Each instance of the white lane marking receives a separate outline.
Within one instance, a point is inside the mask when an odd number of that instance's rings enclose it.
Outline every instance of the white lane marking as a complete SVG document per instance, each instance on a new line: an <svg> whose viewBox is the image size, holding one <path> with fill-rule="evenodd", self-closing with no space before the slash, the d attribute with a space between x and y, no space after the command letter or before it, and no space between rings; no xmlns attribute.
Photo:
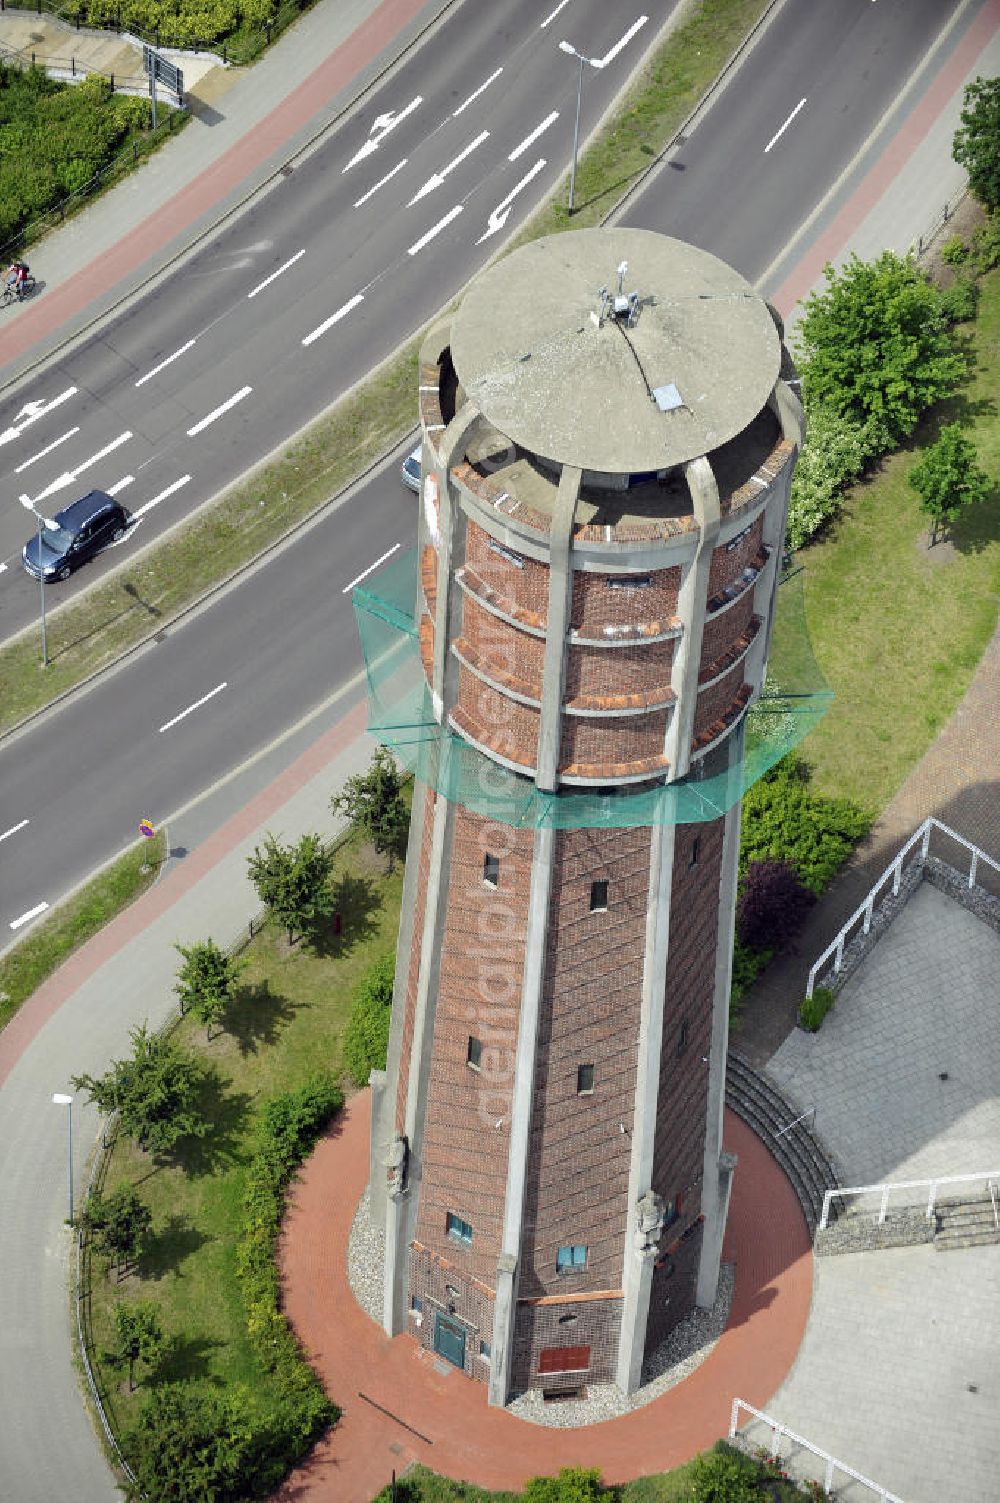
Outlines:
<svg viewBox="0 0 1000 1503"><path fill-rule="evenodd" d="M155 376L194 346L197 339L193 338L186 343L162 361L133 384L136 388L140 387Z"/></svg>
<svg viewBox="0 0 1000 1503"><path fill-rule="evenodd" d="M381 143L394 129L422 103L422 96L417 96L406 107L397 113L390 111L377 117L374 123L368 140L348 162L342 170L342 174L375 152Z"/></svg>
<svg viewBox="0 0 1000 1503"><path fill-rule="evenodd" d="M11 930L16 930L49 908L48 903L43 901L13 921L10 922L9 926Z"/></svg>
<svg viewBox="0 0 1000 1503"><path fill-rule="evenodd" d="M48 403L40 399L25 404L17 415L12 426L0 432L0 445L8 443L20 436L28 427L75 395L78 389L73 385Z"/></svg>
<svg viewBox="0 0 1000 1503"><path fill-rule="evenodd" d="M5 561L0 563L0 573L7 571L8 566Z"/></svg>
<svg viewBox="0 0 1000 1503"><path fill-rule="evenodd" d="M503 228L509 216L511 204L518 194L526 186L546 167L546 159L539 159L529 171L502 201L492 211L489 216L487 229L476 243L480 244Z"/></svg>
<svg viewBox="0 0 1000 1503"><path fill-rule="evenodd" d="M246 295L250 300L279 277L300 259L304 256L306 250L302 249L274 272L266 278Z"/></svg>
<svg viewBox="0 0 1000 1503"><path fill-rule="evenodd" d="M6 839L19 831L28 825L30 819L26 818L21 821L0 834L0 842Z"/></svg>
<svg viewBox="0 0 1000 1503"><path fill-rule="evenodd" d="M227 681L223 681L212 690L197 701L189 706L165 724L159 727L159 734L167 731L227 688Z"/></svg>
<svg viewBox="0 0 1000 1503"><path fill-rule="evenodd" d="M254 391L251 385L242 388L220 406L187 430L187 436L192 437L200 433Z"/></svg>
<svg viewBox="0 0 1000 1503"><path fill-rule="evenodd" d="M500 66L471 94L467 97L459 107L453 111L453 118L457 117L489 87L503 72L503 67Z"/></svg>
<svg viewBox="0 0 1000 1503"><path fill-rule="evenodd" d="M131 514L136 521L162 501L166 499L188 483L192 478L189 474L181 477L170 485L160 493Z"/></svg>
<svg viewBox="0 0 1000 1503"><path fill-rule="evenodd" d="M569 0L560 0L555 8L540 24L540 29L545 29L559 14L569 2Z"/></svg>
<svg viewBox="0 0 1000 1503"><path fill-rule="evenodd" d="M432 240L463 211L463 205L457 205L422 237L408 248L408 254L413 257Z"/></svg>
<svg viewBox="0 0 1000 1503"><path fill-rule="evenodd" d="M638 32L649 19L647 15L641 15L625 33L622 37L602 58L592 60L595 66L602 68L607 66Z"/></svg>
<svg viewBox="0 0 1000 1503"><path fill-rule="evenodd" d="M397 551L401 545L397 543L383 554L373 563L342 589L342 593L348 593L360 582L370 574Z"/></svg>
<svg viewBox="0 0 1000 1503"><path fill-rule="evenodd" d="M806 97L803 97L765 147L763 152L767 154L780 138L801 110L806 105Z"/></svg>
<svg viewBox="0 0 1000 1503"><path fill-rule="evenodd" d="M359 208L379 190L383 186L401 170L407 165L407 159L403 158L394 168L376 183L354 203L354 208Z"/></svg>
<svg viewBox="0 0 1000 1503"><path fill-rule="evenodd" d="M76 426L25 461L15 468L14 473L19 474L37 461L53 451L80 431L80 426Z"/></svg>
<svg viewBox="0 0 1000 1503"><path fill-rule="evenodd" d="M508 155L508 160L512 162L525 152L546 129L560 117L558 111L553 111Z"/></svg>
<svg viewBox="0 0 1000 1503"><path fill-rule="evenodd" d="M364 294L357 294L319 326L301 340L302 345L307 346L319 339L326 331L344 318L356 307L364 301Z"/></svg>
<svg viewBox="0 0 1000 1503"><path fill-rule="evenodd" d="M123 477L112 486L108 487L107 494L112 496L116 496L129 485L134 482L135 477L130 474Z"/></svg>
<svg viewBox="0 0 1000 1503"><path fill-rule="evenodd" d="M59 491L71 485L82 473L130 440L133 435L130 430L126 430L103 448L71 470L62 473L35 497L36 503L44 500Z"/></svg>
<svg viewBox="0 0 1000 1503"><path fill-rule="evenodd" d="M476 149L490 136L489 130L483 130L447 165L431 176L408 203L407 208L419 201L432 191L443 184L446 178Z"/></svg>

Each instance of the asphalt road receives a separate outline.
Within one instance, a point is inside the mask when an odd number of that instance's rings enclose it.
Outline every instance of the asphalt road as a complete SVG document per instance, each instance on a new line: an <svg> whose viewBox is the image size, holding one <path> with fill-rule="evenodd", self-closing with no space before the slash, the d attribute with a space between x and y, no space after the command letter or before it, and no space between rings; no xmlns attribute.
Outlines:
<svg viewBox="0 0 1000 1503"><path fill-rule="evenodd" d="M390 466L235 587L100 683L10 742L0 772L0 946L25 930L24 916L49 905L129 841L142 815L159 822L249 757L358 672L361 661L346 587L392 545L408 546L415 530L414 501ZM150 381L171 383L142 411L143 440L157 455L122 497L154 495L191 468L193 479L173 495L193 498L205 465L242 467L329 398L316 371L361 372L393 337L392 318L382 305L394 278L308 347L302 339L358 292L360 247L331 269L337 220L323 206L322 182L306 190L308 222L327 253L309 251L251 302L245 294L307 241L299 231L265 253L258 215L271 212L270 198L233 232L234 240L189 268L183 285L153 299L146 323L132 315L95 342L85 375L82 352L38 385L48 402L76 384L76 392L9 443L13 469L75 425L77 396L87 401L88 454L140 422L135 382L193 336L197 344ZM681 151L682 172L667 166L629 208L628 220L692 239L753 275L769 264L866 137L954 7L937 0L843 0L834 8L791 0ZM470 267L474 236L443 233L432 256L407 257L406 273L419 264L422 311L405 329L441 304ZM245 385L283 329L284 343L265 365L265 381L206 429L205 449L187 430ZM330 195L355 171L342 170L368 137L366 121L342 142L325 170ZM459 139L443 125L444 152L427 140L411 150L421 163L407 183L423 184L433 163L447 163ZM427 196L439 200L417 225L419 234L460 198L462 165ZM518 140L560 100L544 93L521 99ZM416 221L397 193L386 216L386 237L412 234ZM44 476L70 464L75 436L22 473ZM177 328L168 313L191 293L199 317ZM387 107L402 108L411 96L397 77ZM125 470L127 441L107 457L116 474ZM315 263L319 280L308 291L293 280ZM377 224L364 241L372 261L383 240ZM616 6L608 48L628 30ZM111 469L94 467L87 480L112 486ZM145 518L175 517L169 496ZM378 172L389 172L397 157L384 154ZM131 397L120 379L125 367L132 377ZM479 84L493 70L478 60ZM482 202L502 201L494 186Z"/></svg>

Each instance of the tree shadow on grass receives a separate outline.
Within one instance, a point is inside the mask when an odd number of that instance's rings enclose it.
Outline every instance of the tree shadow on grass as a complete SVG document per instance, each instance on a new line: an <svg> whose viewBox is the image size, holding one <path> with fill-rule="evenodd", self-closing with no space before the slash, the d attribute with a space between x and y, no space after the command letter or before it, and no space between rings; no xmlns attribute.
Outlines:
<svg viewBox="0 0 1000 1503"><path fill-rule="evenodd" d="M275 1044L283 1030L292 1020L302 1005L272 991L270 984L265 981L241 986L227 1008L222 1019L223 1030L234 1039L242 1057L255 1055L260 1048Z"/></svg>
<svg viewBox="0 0 1000 1503"><path fill-rule="evenodd" d="M143 1279L153 1281L158 1280L168 1273L183 1276L181 1266L186 1258L198 1250L207 1240L205 1235L192 1225L189 1218L181 1213L170 1216L162 1228L150 1237L138 1262L138 1271Z"/></svg>
<svg viewBox="0 0 1000 1503"><path fill-rule="evenodd" d="M1000 486L994 486L987 497L980 503L969 507L957 517L950 527L948 537L956 551L962 554L978 554L996 542L1000 536Z"/></svg>
<svg viewBox="0 0 1000 1503"><path fill-rule="evenodd" d="M193 1178L217 1173L229 1167L243 1156L238 1150L238 1143L245 1131L252 1107L252 1097L249 1093L227 1090L217 1072L210 1069L205 1071L194 1105L199 1117L208 1123L208 1130L204 1137L187 1137L169 1153L162 1155L163 1161L181 1169Z"/></svg>
<svg viewBox="0 0 1000 1503"><path fill-rule="evenodd" d="M334 914L340 916L339 931L335 919L323 931L311 939L311 948L319 957L338 960L351 953L355 946L372 938L378 931L377 915L382 911L383 899L376 883L368 877L345 874L334 887Z"/></svg>
<svg viewBox="0 0 1000 1503"><path fill-rule="evenodd" d="M156 1365L151 1377L157 1384L195 1379L210 1378L210 1359L213 1353L222 1346L222 1342L212 1337L187 1335L182 1333L173 1336L167 1348Z"/></svg>

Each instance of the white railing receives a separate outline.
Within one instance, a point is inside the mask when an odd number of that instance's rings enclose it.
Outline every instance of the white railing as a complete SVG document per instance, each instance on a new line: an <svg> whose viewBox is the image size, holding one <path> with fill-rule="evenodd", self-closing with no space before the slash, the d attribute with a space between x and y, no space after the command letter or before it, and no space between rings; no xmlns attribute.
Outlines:
<svg viewBox="0 0 1000 1503"><path fill-rule="evenodd" d="M971 853L967 884L970 889L975 886L978 867L981 861L1000 874L1000 865L979 848L933 817L928 817L904 845L870 891L864 902L858 907L810 969L806 989L806 996L811 998L817 980L831 956L835 956L833 970L836 975L842 970L845 946L849 935L859 921L863 922L862 934L869 935L877 900L891 877L893 896L897 896L900 889L904 864L907 856L919 843L921 863L927 859L932 830L937 829Z"/></svg>
<svg viewBox="0 0 1000 1503"><path fill-rule="evenodd" d="M996 1170L913 1181L893 1182L857 1187L838 1187L826 1191L818 1230L824 1230L827 1226L830 1207L834 1198L878 1194L880 1198L878 1223L883 1224L886 1219L890 1197L893 1192L915 1189L928 1192L926 1206L926 1218L931 1220L939 1191L945 1187L963 1184L984 1183L991 1196L995 1218L1000 1229L994 1183L1000 1179L1000 1170Z"/></svg>
<svg viewBox="0 0 1000 1503"><path fill-rule="evenodd" d="M898 1496L799 1435L777 1420L739 1398L734 1398L732 1407L729 1440L735 1439L739 1428L739 1413L741 1408L771 1429L771 1454L778 1458L781 1438L785 1437L796 1445L804 1448L826 1464L823 1485L828 1494L832 1491L836 1474L840 1473L867 1488L872 1494L888 1503L904 1503Z"/></svg>

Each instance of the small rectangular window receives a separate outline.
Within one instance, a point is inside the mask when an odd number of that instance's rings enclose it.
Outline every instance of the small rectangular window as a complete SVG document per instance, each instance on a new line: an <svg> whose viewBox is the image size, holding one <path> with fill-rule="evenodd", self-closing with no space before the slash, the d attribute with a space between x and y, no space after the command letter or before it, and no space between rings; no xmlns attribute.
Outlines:
<svg viewBox="0 0 1000 1503"><path fill-rule="evenodd" d="M479 1356L485 1360L489 1361L491 1357L491 1344L481 1340L479 1344Z"/></svg>
<svg viewBox="0 0 1000 1503"><path fill-rule="evenodd" d="M688 865L692 867L698 864L700 855L701 836L696 836L693 841L691 846Z"/></svg>
<svg viewBox="0 0 1000 1503"><path fill-rule="evenodd" d="M685 1017L681 1022L678 1033L676 1049L676 1053L678 1057L684 1053L688 1045L689 1037L689 1021Z"/></svg>
<svg viewBox="0 0 1000 1503"><path fill-rule="evenodd" d="M525 562L524 557L520 554L495 541L489 541L487 546L490 551L500 556L517 567L523 569Z"/></svg>
<svg viewBox="0 0 1000 1503"><path fill-rule="evenodd" d="M577 1094L592 1094L594 1087L594 1063L586 1063L578 1066L577 1075Z"/></svg>
<svg viewBox="0 0 1000 1503"><path fill-rule="evenodd" d="M591 883L590 912L602 912L607 911L608 903L608 889L609 885L607 880L598 880Z"/></svg>
<svg viewBox="0 0 1000 1503"><path fill-rule="evenodd" d="M469 1036L467 1048L467 1063L472 1069L479 1070L481 1066L482 1046L481 1040L473 1036Z"/></svg>
<svg viewBox="0 0 1000 1503"><path fill-rule="evenodd" d="M543 1348L539 1354L538 1373L586 1372L590 1367L591 1346L572 1346Z"/></svg>
<svg viewBox="0 0 1000 1503"><path fill-rule="evenodd" d="M487 852L484 856L483 873L483 880L486 885L496 888L499 880L500 858Z"/></svg>
<svg viewBox="0 0 1000 1503"><path fill-rule="evenodd" d="M467 1244L471 1244L473 1239L473 1230L472 1226L453 1213L448 1212L446 1222L447 1236Z"/></svg>
<svg viewBox="0 0 1000 1503"><path fill-rule="evenodd" d="M559 1248L557 1252L556 1268L558 1273L567 1273L584 1269L587 1265L588 1249L586 1245L567 1245Z"/></svg>
<svg viewBox="0 0 1000 1503"><path fill-rule="evenodd" d="M411 1298L410 1305L411 1311L416 1314L422 1313L422 1298L415 1296Z"/></svg>
<svg viewBox="0 0 1000 1503"><path fill-rule="evenodd" d="M634 576L610 576L606 581L607 586L612 589L642 589L651 588L653 583L652 575L638 575Z"/></svg>

